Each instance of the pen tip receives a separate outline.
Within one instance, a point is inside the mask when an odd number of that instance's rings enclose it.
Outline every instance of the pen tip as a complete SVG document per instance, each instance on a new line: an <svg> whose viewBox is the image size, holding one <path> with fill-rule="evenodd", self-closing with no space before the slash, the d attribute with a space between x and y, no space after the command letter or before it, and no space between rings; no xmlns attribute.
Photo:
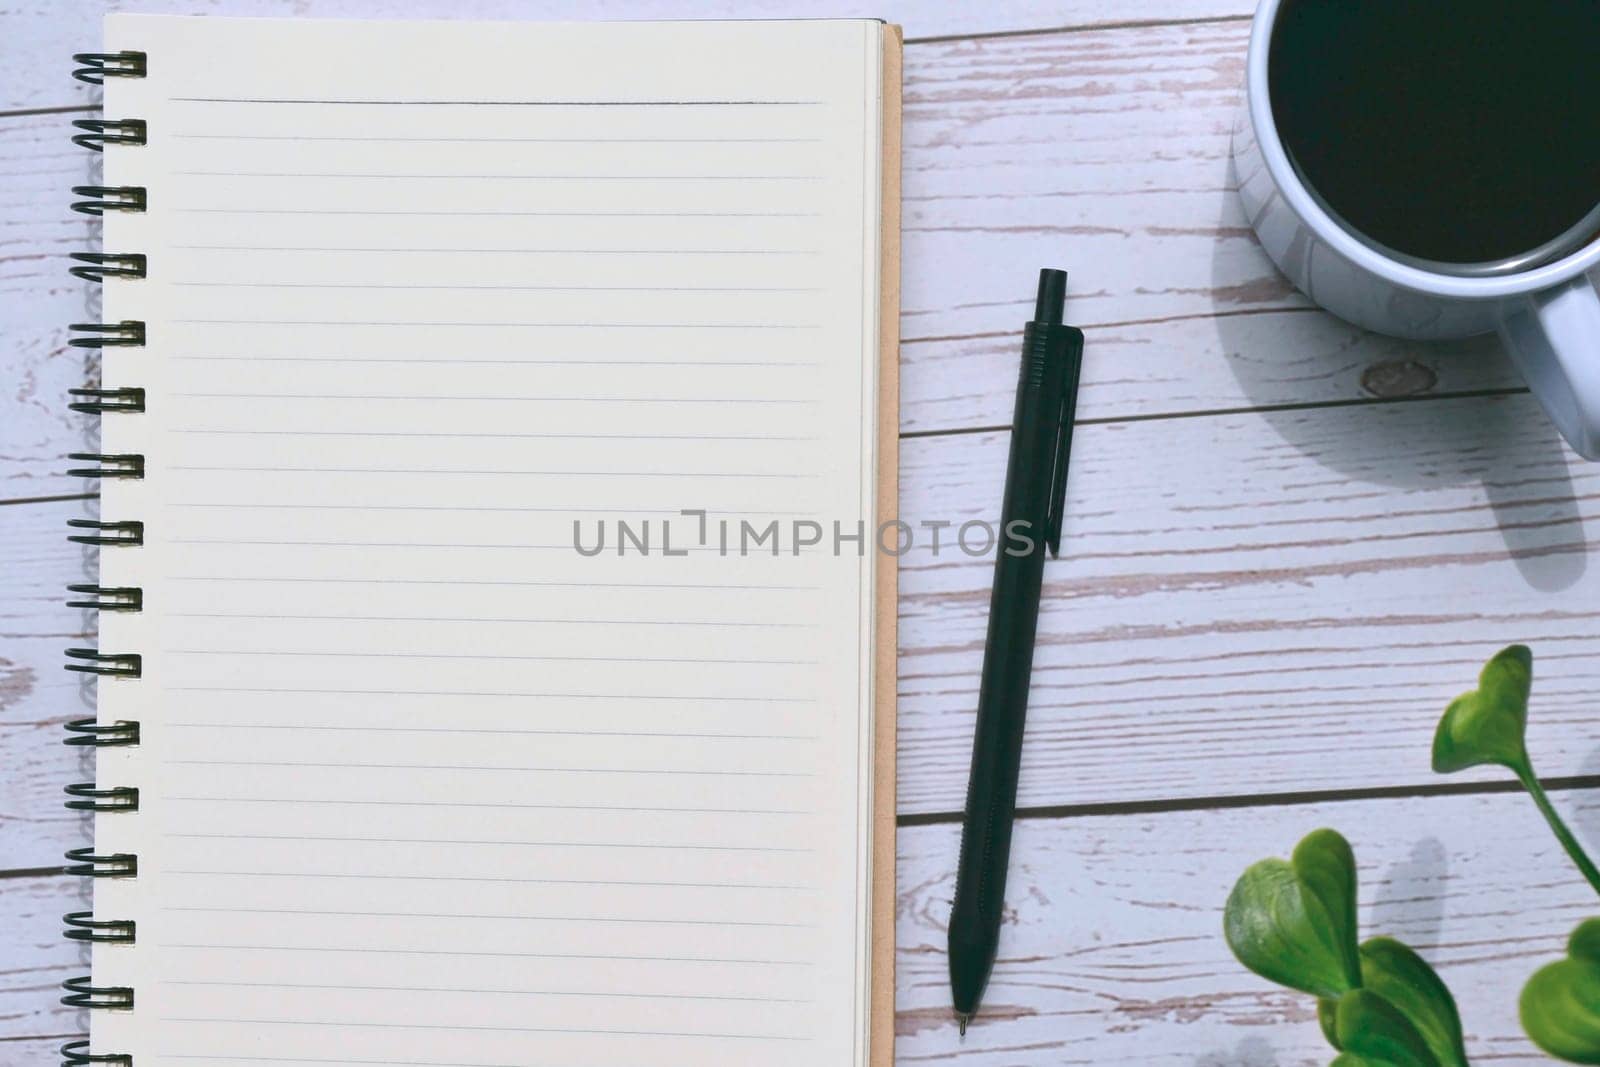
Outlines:
<svg viewBox="0 0 1600 1067"><path fill-rule="evenodd" d="M958 1026L960 1036L964 1036L966 1031L970 1015L966 1014L962 1014L958 1016Z"/></svg>

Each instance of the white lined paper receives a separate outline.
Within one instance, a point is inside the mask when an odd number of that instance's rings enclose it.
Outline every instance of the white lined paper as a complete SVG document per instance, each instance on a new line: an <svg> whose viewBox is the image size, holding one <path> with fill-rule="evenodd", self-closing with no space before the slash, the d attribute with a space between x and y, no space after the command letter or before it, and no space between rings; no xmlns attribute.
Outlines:
<svg viewBox="0 0 1600 1067"><path fill-rule="evenodd" d="M311 22L112 16L107 46L149 52L149 78L107 83L107 108L147 119L149 145L107 154L107 180L151 187L150 213L106 219L106 244L148 251L150 278L106 287L107 315L147 321L149 348L107 352L105 380L145 387L148 414L107 420L106 450L146 453L146 480L107 486L103 510L146 520L146 548L105 555L105 583L144 586L145 612L105 618L101 642L142 652L145 678L101 687L101 717L140 719L144 745L102 753L101 773L141 785L141 811L101 820L101 839L140 856L139 878L97 886L96 910L138 919L136 946L97 946L96 978L138 988L134 1012L95 1019L95 1043L151 1062L689 1064L863 1062L870 745L870 569L854 550L724 556L680 511L731 519L872 523L881 28L875 23L512 25ZM576 552L571 523L673 518L674 556Z"/></svg>

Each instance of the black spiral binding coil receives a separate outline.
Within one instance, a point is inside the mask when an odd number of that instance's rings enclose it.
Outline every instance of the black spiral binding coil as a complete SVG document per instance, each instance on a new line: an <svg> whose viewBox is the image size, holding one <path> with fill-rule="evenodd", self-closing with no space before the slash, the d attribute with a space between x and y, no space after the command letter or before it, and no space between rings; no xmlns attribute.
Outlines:
<svg viewBox="0 0 1600 1067"><path fill-rule="evenodd" d="M90 388L69 389L69 395L80 398L68 404L71 411L92 414L119 413L142 413L145 409L145 394L143 388L96 389Z"/></svg>
<svg viewBox="0 0 1600 1067"><path fill-rule="evenodd" d="M72 1007L99 1009L132 1009L134 1001L133 989L123 986L95 986L89 977L66 979L61 986L67 993L60 999L63 1004Z"/></svg>
<svg viewBox="0 0 1600 1067"><path fill-rule="evenodd" d="M79 719L66 723L63 729L70 735L62 740L65 745L77 747L125 747L140 744L140 724L136 721L120 720L114 723L104 724L95 719Z"/></svg>
<svg viewBox="0 0 1600 1067"><path fill-rule="evenodd" d="M69 592L85 596L90 599L69 601L67 607L106 611L141 611L143 603L142 589L137 587L107 587L89 584L74 584L67 587Z"/></svg>
<svg viewBox="0 0 1600 1067"><path fill-rule="evenodd" d="M69 271L75 277L95 283L146 278L149 264L141 252L86 252L72 253ZM107 816L139 810L139 789L127 785L104 786L92 781L65 786L67 809ZM86 185L73 187L72 211L91 216L148 210L147 190L137 186ZM101 417L144 413L146 391L140 387L87 387L70 390L70 410ZM96 151L147 144L148 129L144 119L76 120L75 144ZM120 549L144 544L144 524L133 520L72 519L69 540L80 545ZM91 910L64 914L64 937L75 942L112 945L135 943L135 924L131 919L97 918ZM103 722L90 717L67 723L64 744L97 749L132 746L141 741L138 721ZM125 52L75 54L75 78L96 85L109 78L145 78L148 67L145 52ZM98 985L88 975L63 981L63 1005L90 1010L129 1011L135 1006L133 987ZM69 345L85 349L145 346L145 322L126 319L120 322L72 324ZM138 872L138 857L131 853L80 848L66 852L66 873L93 878L135 878ZM141 677L143 660L139 653L106 652L93 648L66 649L66 669L120 679ZM136 612L143 610L142 588L78 583L69 587L69 607L95 611ZM89 465L69 469L70 476L94 479L143 479L146 457L132 453L88 452L71 454L70 459ZM62 1067L99 1064L134 1067L131 1053L93 1051L89 1040L75 1040L60 1047Z"/></svg>
<svg viewBox="0 0 1600 1067"><path fill-rule="evenodd" d="M144 254L133 254L80 252L71 254L71 258L80 264L70 268L71 274L82 279L99 283L108 277L142 278L146 276L147 262Z"/></svg>
<svg viewBox="0 0 1600 1067"><path fill-rule="evenodd" d="M94 151L102 151L106 145L143 145L147 143L147 125L144 120L134 119L108 120L104 119L73 120L72 126L84 132L72 136L73 143Z"/></svg>
<svg viewBox="0 0 1600 1067"><path fill-rule="evenodd" d="M64 790L71 799L65 802L65 807L70 810L96 812L112 812L137 811L139 806L139 792L137 788L127 787L98 788L92 783L67 785Z"/></svg>
<svg viewBox="0 0 1600 1067"><path fill-rule="evenodd" d="M92 84L102 84L106 77L145 77L147 73L147 53L135 51L122 51L114 53L78 53L73 55L74 62L81 65L72 72L75 79Z"/></svg>
<svg viewBox="0 0 1600 1067"><path fill-rule="evenodd" d="M60 1050L62 1067L84 1067L84 1065L105 1064L114 1067L133 1067L133 1059L131 1055L118 1053L92 1054L88 1052L89 1042L82 1040L64 1044Z"/></svg>
<svg viewBox="0 0 1600 1067"><path fill-rule="evenodd" d="M72 186L73 194L87 199L76 201L70 205L73 211L88 215L101 216L107 211L121 211L139 213L145 212L148 207L147 191L144 187L126 186L91 186Z"/></svg>
<svg viewBox="0 0 1600 1067"><path fill-rule="evenodd" d="M133 877L137 876L137 855L123 853L113 853L105 854L95 853L92 848L85 847L69 850L63 854L70 863L62 871L69 875L99 878L112 878Z"/></svg>
<svg viewBox="0 0 1600 1067"><path fill-rule="evenodd" d="M69 337L68 344L73 347L84 348L128 347L142 347L146 344L145 322L133 320L126 320L118 323L98 323L72 324L68 329L86 336Z"/></svg>
<svg viewBox="0 0 1600 1067"><path fill-rule="evenodd" d="M63 935L65 939L86 943L112 943L125 944L134 942L136 929L134 921L124 920L96 920L91 912L74 912L63 915L64 928Z"/></svg>
<svg viewBox="0 0 1600 1067"><path fill-rule="evenodd" d="M86 519L74 519L67 522L68 528L95 531L91 533L69 535L68 540L73 543L92 546L115 546L138 547L143 545L144 525L140 520L112 522Z"/></svg>
<svg viewBox="0 0 1600 1067"><path fill-rule="evenodd" d="M71 453L67 457L75 461L95 463L93 467L70 468L67 472L69 476L90 479L142 479L144 475L144 457L139 454Z"/></svg>

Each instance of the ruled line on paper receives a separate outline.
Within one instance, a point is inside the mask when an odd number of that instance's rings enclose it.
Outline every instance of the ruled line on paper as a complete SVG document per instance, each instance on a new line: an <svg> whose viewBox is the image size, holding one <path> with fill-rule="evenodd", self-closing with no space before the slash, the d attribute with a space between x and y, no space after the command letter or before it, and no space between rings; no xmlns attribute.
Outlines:
<svg viewBox="0 0 1600 1067"><path fill-rule="evenodd" d="M525 1062L511 1063L420 1061L388 1058L381 1060L366 1060L343 1057L337 1059L244 1055L212 1052L204 1054L187 1054L165 1053L168 1058L211 1061L226 1060L241 1060L251 1062L273 1062L315 1064L341 1064L347 1067L374 1065L378 1067L526 1067Z"/></svg>
<svg viewBox="0 0 1600 1067"><path fill-rule="evenodd" d="M576 144L812 144L823 142L821 137L521 137L470 137L342 135L281 135L179 132L169 135L176 139L244 140L315 142L450 143L553 143Z"/></svg>
<svg viewBox="0 0 1600 1067"><path fill-rule="evenodd" d="M396 806L401 807L587 811L617 814L695 814L774 816L813 818L818 814L809 810L742 807L735 808L611 805L498 802L378 800L333 798L218 796L188 796L166 794L161 799L171 802L254 804L289 804L339 806ZM175 873L211 874L228 872L187 871Z"/></svg>
<svg viewBox="0 0 1600 1067"><path fill-rule="evenodd" d="M318 614L189 612L173 611L166 614L173 617L202 618L224 618L258 620L267 619L341 621L426 622L509 624L714 626L785 628L814 628L816 624L798 622L763 620L622 619L618 618L544 617L505 618L501 617L332 615Z"/></svg>
<svg viewBox="0 0 1600 1067"><path fill-rule="evenodd" d="M166 728L234 729L349 732L365 734L404 733L426 733L471 735L550 736L593 738L623 737L696 740L819 741L820 735L771 734L763 733L718 733L670 731L569 730L444 727L358 726L297 723L255 723L174 721L166 723Z"/></svg>
<svg viewBox="0 0 1600 1067"><path fill-rule="evenodd" d="M696 404L750 404L811 405L817 402L809 398L709 397L552 396L548 395L523 396L507 395L443 396L379 394L264 393L233 392L173 392L173 397L209 399L326 400L341 401L513 402L518 403L659 403L679 405Z"/></svg>
<svg viewBox="0 0 1600 1067"><path fill-rule="evenodd" d="M200 655L359 658L472 660L528 662L594 662L617 663L729 665L771 665L798 666L818 663L816 659L773 659L751 658L597 656L528 655L395 651L363 652L315 650L224 649L162 649L167 655Z"/></svg>
<svg viewBox="0 0 1600 1067"><path fill-rule="evenodd" d="M440 845L469 847L484 846L530 848L585 848L728 852L774 854L813 854L816 849L773 846L706 845L681 843L635 842L579 842L536 840L485 840L481 839L252 834L246 833L163 832L161 836L168 838L235 841L291 841L299 843L313 842ZM698 771L694 772L658 772L663 773L722 774L756 774L760 772ZM577 773L588 773L588 768ZM760 776L773 776L768 772Z"/></svg>
<svg viewBox="0 0 1600 1067"><path fill-rule="evenodd" d="M646 925L812 929L817 925L812 922L743 921L719 918L710 920L583 915L579 916L474 913L453 912L449 913L402 911L295 909L224 906L187 906L161 905L160 910L169 912L327 916L457 919L470 919L502 921L565 922L597 922ZM243 985L257 985L262 983L237 983ZM294 984L281 987L298 988Z"/></svg>
<svg viewBox="0 0 1600 1067"><path fill-rule="evenodd" d="M427 327L562 328L605 329L746 329L773 330L820 330L820 324L760 322L752 323L681 323L567 322L538 321L534 322L442 321L296 320L264 319L201 319L173 318L171 323L187 325L266 325L400 327L406 328ZM201 394L176 394L181 395L205 395Z"/></svg>
<svg viewBox="0 0 1600 1067"><path fill-rule="evenodd" d="M343 1020L285 1019L161 1015L159 1019L169 1022L242 1025L275 1025L374 1029L381 1030L426 1030L456 1032L538 1033L646 1037L680 1037L684 1038L798 1042L810 1042L813 1038L805 1036L708 1031L702 1032L590 1028L505 1026L407 1023L387 1023ZM765 961L707 961L705 962L763 962ZM673 962L699 962L691 958ZM574 957L611 959L618 957Z"/></svg>
<svg viewBox="0 0 1600 1067"><path fill-rule="evenodd" d="M711 174L679 175L647 174L580 174L444 173L406 173L386 172L364 173L334 172L224 171L180 170L171 172L175 176L246 178L363 179L388 180L431 180L548 181L687 182L691 181L778 182L812 182L821 180L821 175Z"/></svg>
<svg viewBox="0 0 1600 1067"><path fill-rule="evenodd" d="M274 539L174 538L169 543L238 547L243 546L426 549L432 550L445 549L499 551L550 551L573 552L573 544L420 542L327 541ZM688 546L673 550L673 556L683 553L702 554L718 553L718 546ZM462 619L441 621L522 621L518 620L483 620ZM733 556L732 551L721 551L720 556ZM753 556L760 553L746 553Z"/></svg>
<svg viewBox="0 0 1600 1067"><path fill-rule="evenodd" d="M584 248L456 247L374 247L251 245L182 244L171 247L188 250L227 251L284 251L330 253L442 253L542 255L791 255L814 256L820 254L819 249L722 249L688 248L647 249L633 248L607 249Z"/></svg>
<svg viewBox="0 0 1600 1067"><path fill-rule="evenodd" d="M227 1060L239 1060L253 1062L322 1064L335 1064L383 1067L527 1067L522 1063L509 1063L421 1061L386 1058L382 1060L365 1060L342 1057L337 1059L248 1055L210 1052L202 1054L165 1052L158 1055L173 1059L212 1061Z"/></svg>
<svg viewBox="0 0 1600 1067"><path fill-rule="evenodd" d="M779 366L819 366L816 360L653 360L482 360L476 358L352 357L344 355L185 355L173 355L173 360L221 363L411 363L420 366L661 366L681 370L687 366L759 366L764 369ZM673 440L729 440L726 435L670 434L432 434L422 432L405 437L581 437L599 440L657 440L664 443ZM181 434L304 434L305 430L169 430ZM817 437L739 437L730 440L770 440L776 442L796 442ZM351 437L380 437L363 430L341 430ZM401 437L393 432L386 437Z"/></svg>
<svg viewBox="0 0 1600 1067"><path fill-rule="evenodd" d="M496 99L465 100L413 99L364 99L265 98L207 96L171 96L166 99L175 102L282 104L433 106L596 107L701 107L792 106L821 106L825 101L814 99L649 99L627 100L518 100Z"/></svg>
<svg viewBox="0 0 1600 1067"><path fill-rule="evenodd" d="M408 511L460 513L605 514L684 516L684 509L604 506L580 504L542 506L426 505L401 504L397 505L374 504L370 505L260 502L200 502L164 501L163 506L175 508L213 509L347 511L364 512ZM759 517L786 518L817 514L813 512L792 512L763 509L733 510L708 509L693 509L697 516L702 510L705 515L739 515L746 518ZM782 586L751 585L742 588L787 588ZM735 586L706 586L706 588L741 588ZM590 584L586 583L556 583L561 584Z"/></svg>
<svg viewBox="0 0 1600 1067"><path fill-rule="evenodd" d="M292 989L312 989L475 994L480 995L505 995L637 999L694 1000L789 1004L812 1004L814 999L710 994L621 992L590 990L525 989L340 984L266 982L180 979L158 979L156 984L184 986ZM707 925L756 926L785 924L730 923L707 923ZM602 918L595 921L628 922L632 921L649 922L653 920L623 920ZM379 1062L375 1061L348 1061L342 1060L325 1062ZM387 1065L398 1061L384 1060Z"/></svg>
<svg viewBox="0 0 1600 1067"><path fill-rule="evenodd" d="M425 474L481 476L486 475L599 478L604 477L668 478L729 478L763 480L815 480L821 475L806 473L760 472L597 470L534 470L500 469L322 467L172 464L166 469L182 471L239 473L396 474L414 475Z"/></svg>
<svg viewBox="0 0 1600 1067"><path fill-rule="evenodd" d="M604 955L598 954L484 951L325 946L269 945L221 945L165 942L163 947L191 949L237 949L273 951L411 955L470 957L593 959L638 962L675 962L809 966L811 961L755 958L718 958L644 955ZM648 885L662 883L619 883L623 884ZM714 888L745 888L719 885ZM613 884L609 883L584 883L589 884Z"/></svg>
<svg viewBox="0 0 1600 1067"><path fill-rule="evenodd" d="M472 691L443 691L410 689L394 690L230 686L167 686L169 691L323 694L330 695L448 696L459 697L648 700L672 701L812 704L817 702L810 698L770 696L736 696L721 694L587 693ZM488 767L483 769L494 770L515 768ZM344 764L331 764L328 766L349 766Z"/></svg>
<svg viewBox="0 0 1600 1067"><path fill-rule="evenodd" d="M443 691L410 689L390 690L229 686L166 686L168 692L292 693L297 694L398 696L429 696L502 698L592 699L747 703L816 704L816 699L772 696L734 696L718 694L690 694L686 695L637 693L626 694L481 691ZM516 768L486 767L480 769L497 770ZM332 764L328 766L366 766L356 765ZM178 761L192 763L205 761Z"/></svg>
<svg viewBox="0 0 1600 1067"><path fill-rule="evenodd" d="M614 582L435 578L364 578L300 576L180 575L164 575L167 581L281 583L377 584L384 585L439 585L533 587L553 586L558 587L647 589L703 589L737 591L819 591L820 585L786 585L782 584Z"/></svg>
<svg viewBox="0 0 1600 1067"><path fill-rule="evenodd" d="M176 280L168 283L175 286L217 288L273 288L315 290L420 290L433 292L444 291L583 292L680 293L760 293L797 294L822 292L820 287L695 286L593 286L571 285L512 285L373 283L306 283L243 281L216 282L210 281Z"/></svg>
<svg viewBox="0 0 1600 1067"><path fill-rule="evenodd" d="M815 772L760 770L713 770L673 768L581 767L549 766L513 766L482 764L370 763L342 761L260 760L234 760L196 757L192 758L163 758L161 763L171 765L322 768L328 769L357 770L363 769L500 772L526 773L656 775L698 777L781 778L815 778ZM286 840L318 840L313 837L285 837ZM172 836L228 836L224 835L173 834ZM200 689L210 690L215 687L182 687L189 690ZM458 841L441 841L436 843L475 843ZM518 844L518 842L499 842L503 844Z"/></svg>
<svg viewBox="0 0 1600 1067"><path fill-rule="evenodd" d="M253 870L249 871L201 870L170 868L168 873L188 876L309 878L390 881L456 882L499 884L573 885L660 888L683 888L748 891L816 892L816 886L752 883L704 883L673 881L607 881L576 879L527 878L442 875L381 874L366 872L343 873ZM226 946L176 946L181 947L230 947Z"/></svg>
<svg viewBox="0 0 1600 1067"><path fill-rule="evenodd" d="M640 218L818 218L822 213L813 211L705 212L679 211L615 211L603 212L560 210L442 210L372 209L270 208L253 206L240 208L177 206L168 210L184 213L349 215L374 215L475 217Z"/></svg>
<svg viewBox="0 0 1600 1067"><path fill-rule="evenodd" d="M204 509L326 510L367 512L374 511L440 511L454 513L572 513L595 514L600 513L645 514L683 516L683 509L614 507L583 504L540 506L426 505L368 505L256 502L184 502L164 501L165 507ZM695 509L696 515L702 510L708 516L722 514L732 515L785 517L810 513L759 510L734 512L726 510ZM762 586L754 586L750 588L769 588Z"/></svg>

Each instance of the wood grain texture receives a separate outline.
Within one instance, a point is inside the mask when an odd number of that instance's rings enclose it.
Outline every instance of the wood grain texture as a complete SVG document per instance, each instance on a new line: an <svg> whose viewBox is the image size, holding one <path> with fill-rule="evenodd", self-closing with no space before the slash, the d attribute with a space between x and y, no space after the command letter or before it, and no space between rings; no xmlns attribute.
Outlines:
<svg viewBox="0 0 1600 1067"><path fill-rule="evenodd" d="M1312 309L1278 274L1251 237L1232 188L1227 155L1247 27L1226 22L924 44L907 49L902 430L917 433L1008 424L1016 355L1034 264L1058 263L1076 272L1070 316L1088 328L1090 344L1080 415L1091 422L1209 411L1519 388L1521 383L1490 338L1433 346L1379 338ZM64 209L69 186L85 181L93 158L69 145L71 114L0 119L0 172L17 187L3 207L8 243L0 246L0 286L10 327L0 339L0 373L17 384L21 418L0 443L0 498L76 491L59 457L80 443L86 427L62 409L59 397L84 374L85 359L65 345L65 325L86 315L84 288L64 274L64 256L90 239L87 226Z"/></svg>
<svg viewBox="0 0 1600 1067"><path fill-rule="evenodd" d="M88 180L87 153L70 143L70 116L52 115L21 118L0 118L0 403L5 406L0 428L0 499L81 492L81 482L65 477L65 453L81 449L89 431L88 420L67 410L67 391L95 375L98 362L66 344L68 323L92 320L89 302L95 295L65 270L69 252L93 247L84 218L69 211L70 187Z"/></svg>
<svg viewBox="0 0 1600 1067"><path fill-rule="evenodd" d="M5 959L0 971L0 1062L17 1067L41 1067L54 1061L55 1046L84 1030L87 1014L59 1005L61 981L88 972L87 957L79 946L62 938L62 914L89 907L84 879L57 876L0 879L0 931L4 931ZM41 1042L36 1050L25 1044L31 1039Z"/></svg>
<svg viewBox="0 0 1600 1067"><path fill-rule="evenodd" d="M836 0L802 5L790 0L110 0L14 0L1 12L6 32L0 35L0 64L9 73L0 89L0 111L89 104L93 99L90 88L69 78L70 54L99 48L101 15L112 12L342 18L427 18L559 20L871 17L901 24L908 38L1028 32L1054 28L1244 16L1254 7L1248 0L987 0L981 4L942 0Z"/></svg>
<svg viewBox="0 0 1600 1067"><path fill-rule="evenodd" d="M1023 820L1017 830L1001 955L979 1018L962 1044L950 1017L944 945L957 831L947 824L900 831L898 953L898 1063L948 1062L987 1067L1022 1064L1132 1064L1182 1067L1308 1067L1328 1060L1308 998L1278 989L1246 972L1230 957L1221 936L1221 906L1235 877L1253 860L1287 853L1302 834L1322 825L1336 826L1350 838L1361 861L1363 927L1407 940L1435 964L1458 997L1474 1062L1545 1063L1519 1033L1515 994L1532 970L1560 954L1564 937L1580 920L1600 910L1523 797L1508 795L1385 801L1060 820ZM8 1058L18 1038L74 1032L83 1022L55 1002L54 984L81 968L76 953L56 940L58 913L81 906L74 878L0 880L0 929L18 932L0 986L0 1062L46 1062ZM1590 843L1600 847L1600 799L1560 794L1556 800Z"/></svg>
<svg viewBox="0 0 1600 1067"><path fill-rule="evenodd" d="M953 827L935 827L901 832L898 1051L900 1063L958 1063L965 1067L1025 1064L1138 1064L1142 1067L1311 1067L1329 1062L1310 998L1283 990L1244 971L1230 956L1221 935L1221 907L1238 873L1260 857L1287 855L1299 837L1320 826L1336 826L1351 840L1361 864L1363 936L1383 932L1407 941L1433 963L1458 998L1473 1063L1548 1064L1522 1036L1516 1018L1516 995L1529 974L1560 953L1570 929L1600 908L1523 796L1387 801L1072 820L1024 820L1017 827L999 960L978 1019L961 1043L950 1015L944 947L956 838ZM1589 842L1600 845L1600 802L1559 799Z"/></svg>
<svg viewBox="0 0 1600 1067"><path fill-rule="evenodd" d="M1539 656L1530 746L1545 775L1600 770L1600 726L1594 696L1600 665L1600 561L1595 544L1600 468L1571 459L1530 398L1515 396L1086 426L1076 437L1061 559L1047 563L1021 787L1025 806L1429 783L1428 748L1438 717L1451 696L1470 687L1483 660L1504 644L1527 640ZM961 809L989 598L991 561L929 548L901 558L900 803L903 813ZM921 438L902 443L903 521L992 519L994 487L1003 480L1008 434Z"/></svg>

